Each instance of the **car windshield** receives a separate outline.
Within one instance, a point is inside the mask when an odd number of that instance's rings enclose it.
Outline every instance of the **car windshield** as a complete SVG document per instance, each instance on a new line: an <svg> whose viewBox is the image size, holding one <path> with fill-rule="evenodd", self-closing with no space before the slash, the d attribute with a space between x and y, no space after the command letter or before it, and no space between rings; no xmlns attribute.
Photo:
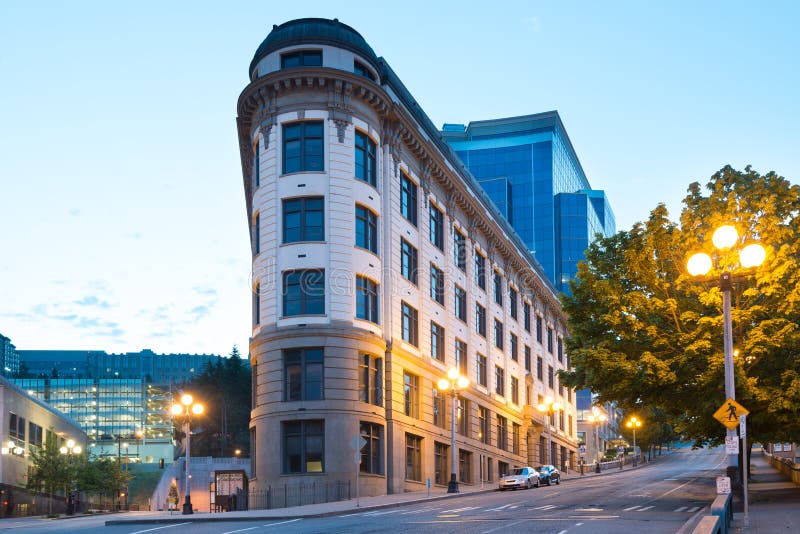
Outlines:
<svg viewBox="0 0 800 534"><path fill-rule="evenodd" d="M540 472L547 471L549 468L546 466L541 466L536 469Z"/></svg>
<svg viewBox="0 0 800 534"><path fill-rule="evenodd" d="M525 474L524 469L520 468L515 468L510 472L509 476L518 476L523 475Z"/></svg>

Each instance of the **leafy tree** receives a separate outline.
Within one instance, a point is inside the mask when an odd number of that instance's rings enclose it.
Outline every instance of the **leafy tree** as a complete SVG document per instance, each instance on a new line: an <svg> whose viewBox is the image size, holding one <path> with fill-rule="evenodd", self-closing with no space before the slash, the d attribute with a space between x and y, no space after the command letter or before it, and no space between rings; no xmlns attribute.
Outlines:
<svg viewBox="0 0 800 534"><path fill-rule="evenodd" d="M77 465L71 462L68 456L60 453L56 434L52 430L47 433L47 438L42 448L33 448L30 452L31 467L26 488L37 494L45 494L50 496L50 512L52 512L52 500L54 495L65 490L71 486L76 477Z"/></svg>
<svg viewBox="0 0 800 534"><path fill-rule="evenodd" d="M737 400L751 411L747 426L752 439L764 441L800 441L800 420L796 416L800 398L800 221L800 188L772 172L762 176L749 167L741 172L727 166L712 176L705 193L698 183L690 184L678 225L670 221L664 205L657 206L646 221L592 244L571 285L572 295L562 297L571 335L566 344L575 370L560 373L561 381L572 388L590 388L603 401L616 401L627 410L659 409L674 428L697 445L722 443L726 432L711 416L725 399L722 312L722 294L713 277L702 283L686 273L685 262L690 253L703 250L715 256L710 234L721 224L733 223L744 241L759 240L768 250L766 263L735 282L732 294ZM730 254L716 253L717 265L726 266L733 260ZM718 278L718 269L709 275Z"/></svg>

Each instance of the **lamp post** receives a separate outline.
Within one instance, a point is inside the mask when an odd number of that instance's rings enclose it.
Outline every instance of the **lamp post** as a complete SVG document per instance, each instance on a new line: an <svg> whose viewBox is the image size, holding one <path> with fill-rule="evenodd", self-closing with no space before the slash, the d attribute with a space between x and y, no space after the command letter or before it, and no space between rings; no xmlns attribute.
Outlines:
<svg viewBox="0 0 800 534"><path fill-rule="evenodd" d="M544 399L544 402L539 404L537 408L539 411L547 415L548 441L548 448L547 457L550 465L555 465L552 456L552 415L562 409L560 403L554 401L552 397L548 396Z"/></svg>
<svg viewBox="0 0 800 534"><path fill-rule="evenodd" d="M587 418L589 423L594 426L596 459L596 463L595 472L599 473L601 472L600 459L599 425L607 420L607 416L603 413L600 410L597 406L592 406L592 413Z"/></svg>
<svg viewBox="0 0 800 534"><path fill-rule="evenodd" d="M81 454L83 448L70 438L64 446L60 447L59 450L60 454L67 455L70 475L69 488L69 493L67 497L67 508L66 512L68 516L74 514L74 483L72 469L73 459L73 455Z"/></svg>
<svg viewBox="0 0 800 534"><path fill-rule="evenodd" d="M633 466L636 467L638 458L636 447L636 429L642 426L642 421L635 416L632 416L626 424L627 427L632 429L633 433L633 445L634 453Z"/></svg>
<svg viewBox="0 0 800 534"><path fill-rule="evenodd" d="M190 493L190 487L189 483L190 479L190 427L191 415L198 415L202 414L204 410L204 405L195 402L191 394L183 394L179 403L174 404L171 409L173 416L183 418L185 427L186 441L185 468L185 500L183 507L182 514L185 515L193 514Z"/></svg>
<svg viewBox="0 0 800 534"><path fill-rule="evenodd" d="M738 265L731 260L730 256L725 256L723 262L718 262L719 278L704 278L705 281L712 282L718 285L722 291L723 315L723 335L725 390L726 397L735 400L735 392L731 306L731 291L734 279L734 271L738 266L746 269L758 267L765 260L766 251L759 243L752 243L741 248L738 252ZM732 249L739 241L739 237L735 227L727 224L716 229L712 236L712 242L717 250L723 253ZM687 270L694 277L704 276L712 269L713 263L712 258L707 253L695 253L687 260ZM737 480L738 458L732 455L728 459L727 473L731 480ZM727 436L736 438L737 434L735 430L727 429Z"/></svg>
<svg viewBox="0 0 800 534"><path fill-rule="evenodd" d="M443 378L439 380L437 386L443 392L448 391L451 399L451 476L448 485L447 493L458 493L458 483L456 477L456 401L457 391L467 388L469 384L469 380L467 377L460 375L459 370L454 367L447 372L447 378Z"/></svg>

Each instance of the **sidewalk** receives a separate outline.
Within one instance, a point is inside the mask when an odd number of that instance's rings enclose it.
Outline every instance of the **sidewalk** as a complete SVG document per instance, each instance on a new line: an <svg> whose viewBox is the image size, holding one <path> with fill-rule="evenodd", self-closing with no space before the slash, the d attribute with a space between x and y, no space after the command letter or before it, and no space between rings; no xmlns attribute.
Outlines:
<svg viewBox="0 0 800 534"><path fill-rule="evenodd" d="M744 528L744 513L735 513L731 530L759 534L786 532L796 532L800 523L800 486L790 481L779 471L770 465L760 451L755 449L751 457L751 477L749 483L749 528Z"/></svg>

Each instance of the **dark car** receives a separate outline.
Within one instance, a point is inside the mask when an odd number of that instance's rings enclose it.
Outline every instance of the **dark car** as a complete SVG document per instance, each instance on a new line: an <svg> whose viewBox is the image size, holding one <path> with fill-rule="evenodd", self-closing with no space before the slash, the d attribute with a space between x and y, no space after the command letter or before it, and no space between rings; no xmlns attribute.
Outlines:
<svg viewBox="0 0 800 534"><path fill-rule="evenodd" d="M539 475L540 482L544 484L551 485L554 483L556 484L560 484L560 474L558 470L555 466L551 465L545 465L537 468Z"/></svg>

